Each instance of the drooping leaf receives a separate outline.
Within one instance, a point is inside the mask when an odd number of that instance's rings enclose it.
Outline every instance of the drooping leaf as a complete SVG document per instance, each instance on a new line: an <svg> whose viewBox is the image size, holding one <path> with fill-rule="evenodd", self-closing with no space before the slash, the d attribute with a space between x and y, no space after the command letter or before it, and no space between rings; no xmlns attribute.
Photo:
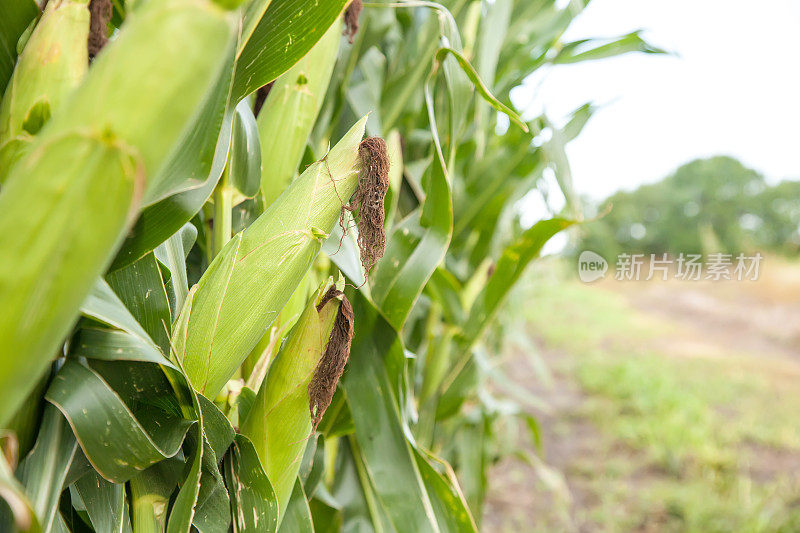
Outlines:
<svg viewBox="0 0 800 533"><path fill-rule="evenodd" d="M175 455L178 451L186 433L193 423L154 406L144 406L134 414L121 398L97 372L83 363L69 359L54 379L46 396L68 419L85 454L97 472L107 480L119 483L126 481L140 471L157 462Z"/></svg>

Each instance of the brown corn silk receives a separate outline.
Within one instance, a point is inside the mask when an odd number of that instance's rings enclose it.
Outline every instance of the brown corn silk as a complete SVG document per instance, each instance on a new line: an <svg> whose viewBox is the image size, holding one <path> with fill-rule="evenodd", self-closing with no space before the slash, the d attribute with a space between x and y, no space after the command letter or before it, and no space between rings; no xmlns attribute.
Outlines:
<svg viewBox="0 0 800 533"><path fill-rule="evenodd" d="M381 137L367 137L359 144L359 154L363 167L356 190L349 204L343 207L340 222L344 230L344 211L357 211L357 224L359 232L358 241L361 261L367 275L371 269L384 254L385 250L385 235L384 222L385 218L384 203L389 184L388 180L389 162L386 143Z"/></svg>
<svg viewBox="0 0 800 533"><path fill-rule="evenodd" d="M113 9L112 8L111 0L91 0L89 5L90 15L90 30L88 40L88 49L89 61L91 62L108 41L108 24L111 18Z"/></svg>
<svg viewBox="0 0 800 533"><path fill-rule="evenodd" d="M359 28L359 17L363 7L362 0L353 0L345 11L344 16L344 21L345 27L344 34L348 37L348 41L351 45L354 41L355 36Z"/></svg>
<svg viewBox="0 0 800 533"><path fill-rule="evenodd" d="M342 291L332 286L323 297L317 307L318 313L332 299L341 297L341 301L324 354L316 366L313 376L307 388L309 399L309 409L312 421L312 432L315 431L331 401L349 356L354 330L354 318L352 306Z"/></svg>

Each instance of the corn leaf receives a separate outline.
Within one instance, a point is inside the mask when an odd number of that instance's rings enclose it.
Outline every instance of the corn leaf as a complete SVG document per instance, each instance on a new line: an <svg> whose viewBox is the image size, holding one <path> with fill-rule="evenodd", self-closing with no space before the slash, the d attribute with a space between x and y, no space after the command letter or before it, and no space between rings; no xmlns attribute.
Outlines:
<svg viewBox="0 0 800 533"><path fill-rule="evenodd" d="M33 0L5 0L0 3L0 93L3 93L12 74L17 57L17 45L20 38L39 12L37 5Z"/></svg>
<svg viewBox="0 0 800 533"><path fill-rule="evenodd" d="M311 512L308 503L302 484L299 479L296 479L287 510L278 530L281 533L314 533L315 529L312 520Z"/></svg>
<svg viewBox="0 0 800 533"><path fill-rule="evenodd" d="M132 532L128 502L125 489L125 485L112 483L102 478L95 472L90 472L79 479L73 486L81 501L85 507L91 523L96 531L105 531L119 533L128 533Z"/></svg>
<svg viewBox="0 0 800 533"><path fill-rule="evenodd" d="M126 481L138 472L159 461L176 455L192 422L153 406L143 407L134 414L109 384L97 371L78 361L69 360L54 379L46 396L68 419L85 454L97 472L107 480L119 483Z"/></svg>
<svg viewBox="0 0 800 533"><path fill-rule="evenodd" d="M4 454L0 454L0 496L3 500L0 504L0 526L5 531L12 531L16 530L33 533L39 533L41 529L38 519L32 505L25 492L24 488L15 476Z"/></svg>
<svg viewBox="0 0 800 533"><path fill-rule="evenodd" d="M374 483L378 497L396 531L438 531L436 518L410 445L405 436L396 389L398 383L389 378L404 366L405 356L402 345L394 329L362 295L354 293L351 302L358 321L352 345L348 370L342 379L355 424L355 434L362 451L369 477Z"/></svg>
<svg viewBox="0 0 800 533"><path fill-rule="evenodd" d="M422 208L398 224L390 236L384 257L377 265L371 288L373 298L393 327L400 329L428 280L443 258L448 246L452 229L452 200L450 194L450 187L445 174L445 170L439 160L434 159L425 178L426 197Z"/></svg>
<svg viewBox="0 0 800 533"><path fill-rule="evenodd" d="M278 506L274 491L262 467L256 451L252 443L243 435L237 435L233 445L225 457L224 467L226 482L231 495L233 533L244 533L257 530L272 533L277 530L278 518Z"/></svg>
<svg viewBox="0 0 800 533"><path fill-rule="evenodd" d="M430 497L440 530L444 532L473 532L477 533L478 529L471 515L469 507L465 500L451 467L445 462L422 450L414 448L415 459L424 483ZM441 468L445 472L440 472L437 468Z"/></svg>
<svg viewBox="0 0 800 533"><path fill-rule="evenodd" d="M520 277L529 262L537 256L546 242L557 233L572 225L574 221L561 218L553 218L538 222L522 234L517 240L507 247L498 261L494 272L486 285L478 295L470 310L463 332L462 345L470 346L479 338L510 290Z"/></svg>
<svg viewBox="0 0 800 533"><path fill-rule="evenodd" d="M111 273L106 277L109 285L125 304L140 325L161 350L162 353L169 353L169 334L171 323L171 314L168 296L165 288L161 270L155 255L151 252L127 267Z"/></svg>
<svg viewBox="0 0 800 533"><path fill-rule="evenodd" d="M23 485L38 518L38 522L44 532L50 531L57 519L60 494L65 487L64 483L77 449L76 440L66 420L53 406L48 406L45 411L35 446L17 469L16 475Z"/></svg>
<svg viewBox="0 0 800 533"><path fill-rule="evenodd" d="M186 258L197 237L197 230L192 224L187 223L177 232L154 250L155 255L159 262L169 270L170 274L166 287L170 298L170 307L173 319L177 318L177 314L183 306L188 295L188 287L186 263Z"/></svg>
<svg viewBox="0 0 800 533"><path fill-rule="evenodd" d="M274 80L304 56L325 33L345 7L346 0L330 0L323 2L316 0L272 0L238 56L233 92L233 100L237 101L264 85Z"/></svg>
<svg viewBox="0 0 800 533"><path fill-rule="evenodd" d="M553 60L554 64L567 64L590 60L596 60L632 52L638 52L652 54L663 54L667 52L646 42L640 35L641 31L636 31L616 38L604 40L594 39L587 39L565 43Z"/></svg>

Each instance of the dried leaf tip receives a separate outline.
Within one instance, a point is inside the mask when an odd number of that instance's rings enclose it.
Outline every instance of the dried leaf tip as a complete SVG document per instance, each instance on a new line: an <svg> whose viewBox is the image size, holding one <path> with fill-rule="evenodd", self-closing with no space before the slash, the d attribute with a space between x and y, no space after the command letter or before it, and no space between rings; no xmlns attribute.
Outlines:
<svg viewBox="0 0 800 533"><path fill-rule="evenodd" d="M352 0L352 1L345 11L344 16L345 31L342 33L348 37L348 41L351 45L354 41L355 36L359 28L359 17L363 7L362 0Z"/></svg>
<svg viewBox="0 0 800 533"><path fill-rule="evenodd" d="M337 385L349 356L354 329L354 318L352 306L342 291L332 286L323 297L317 307L318 313L331 300L335 298L342 298L326 347L325 352L315 368L314 374L307 388L309 399L309 409L312 421L312 431L315 431L323 416L332 401Z"/></svg>

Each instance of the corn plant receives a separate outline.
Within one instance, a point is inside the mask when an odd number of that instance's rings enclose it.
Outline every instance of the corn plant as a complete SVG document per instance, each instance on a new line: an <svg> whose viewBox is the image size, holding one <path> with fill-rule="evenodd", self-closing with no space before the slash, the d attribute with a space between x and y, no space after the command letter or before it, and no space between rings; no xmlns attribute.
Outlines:
<svg viewBox="0 0 800 533"><path fill-rule="evenodd" d="M548 238L572 224L578 207L523 230L514 223L513 205L551 167L571 200L569 173L563 146L580 131L592 109L584 106L560 129L541 116L526 121L509 104L509 91L537 68L632 51L657 52L634 34L606 42L562 43L560 36L585 3L519 0L373 3L334 0L0 0L0 392L3 458L0 462L0 531L293 531L298 530L477 531L487 466L498 454L492 434L504 420L482 383L499 376L486 355L502 332L494 319L508 293ZM512 124L506 133L496 134L500 115Z"/></svg>

